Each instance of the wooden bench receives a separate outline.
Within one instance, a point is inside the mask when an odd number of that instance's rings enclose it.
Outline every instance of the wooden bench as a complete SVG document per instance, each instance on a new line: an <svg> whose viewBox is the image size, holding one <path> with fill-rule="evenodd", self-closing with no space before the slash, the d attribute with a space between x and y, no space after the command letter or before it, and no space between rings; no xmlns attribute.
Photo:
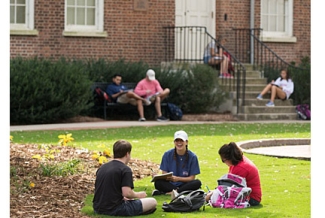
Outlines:
<svg viewBox="0 0 325 218"><path fill-rule="evenodd" d="M107 112L109 113L109 117L112 118L117 111L126 115L127 114L130 116L136 114L132 112L136 112L137 116L138 117L139 117L137 108L138 107L133 105L128 103L129 104L116 103L104 101L102 105L98 105L94 104L94 109L97 110L102 110L103 116L106 121L107 117ZM148 106L144 105L144 109L145 117L153 119L155 118L156 112L154 105L155 104L151 104ZM96 82L91 86L91 90L93 94L96 87L100 87L103 91L106 91L107 86L112 83L104 82ZM168 118L168 112L167 103L163 102L162 101L161 106L162 115ZM129 89L134 89L136 85L136 83L131 83L123 82L124 87L125 86ZM130 111L132 113L126 113Z"/></svg>

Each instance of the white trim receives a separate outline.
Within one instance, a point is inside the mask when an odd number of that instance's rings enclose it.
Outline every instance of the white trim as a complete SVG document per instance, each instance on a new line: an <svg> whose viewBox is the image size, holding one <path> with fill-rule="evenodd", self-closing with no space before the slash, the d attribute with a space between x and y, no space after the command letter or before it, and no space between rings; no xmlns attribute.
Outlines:
<svg viewBox="0 0 325 218"><path fill-rule="evenodd" d="M34 0L26 0L26 11L25 24L10 24L10 35L13 31L13 33L17 33L17 31L21 33L22 33L25 31L26 33L31 32L39 32L36 30L34 30ZM24 35L26 34L22 34L20 35ZM34 35L33 33L32 35Z"/></svg>
<svg viewBox="0 0 325 218"><path fill-rule="evenodd" d="M63 32L64 37L65 36L80 36L101 37L107 37L107 33L104 30L104 0L96 0L95 19L95 25L94 26L84 25L66 25L67 21L67 0L65 0L65 7L64 24L65 28Z"/></svg>
<svg viewBox="0 0 325 218"><path fill-rule="evenodd" d="M63 31L63 36L80 37L107 37L107 32L105 31L101 32L95 31L97 32L87 31Z"/></svg>
<svg viewBox="0 0 325 218"><path fill-rule="evenodd" d="M260 36L260 40L263 42L280 42L295 43L297 42L297 38L295 37L287 37L289 36L285 37L287 36L281 37L274 37Z"/></svg>
<svg viewBox="0 0 325 218"><path fill-rule="evenodd" d="M285 25L286 27L285 32L273 32L264 30L262 26L262 14L261 15L261 27L263 30L261 33L261 37L262 41L285 42L296 42L296 37L293 36L293 0L285 0L285 4L287 2L288 4L286 8L287 8L286 15L287 13L288 17L285 21L286 22ZM261 14L262 12L263 8L263 2L266 2L262 0L261 5Z"/></svg>

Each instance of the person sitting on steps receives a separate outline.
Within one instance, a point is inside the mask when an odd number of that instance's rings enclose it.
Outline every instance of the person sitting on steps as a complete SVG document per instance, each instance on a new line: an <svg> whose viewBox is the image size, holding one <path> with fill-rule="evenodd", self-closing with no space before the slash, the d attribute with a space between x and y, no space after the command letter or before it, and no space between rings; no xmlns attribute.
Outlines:
<svg viewBox="0 0 325 218"><path fill-rule="evenodd" d="M215 40L212 40L206 47L204 51L204 55L203 59L204 63L214 67L215 66L219 64L220 64L220 76L218 77L222 78L224 77L227 78L233 78L233 77L228 71L229 60L227 56L225 54L224 56L223 49L219 46L217 46ZM218 39L218 43L219 41L220 45L224 45L227 41L227 39L221 36Z"/></svg>
<svg viewBox="0 0 325 218"><path fill-rule="evenodd" d="M257 97L258 100L263 100L263 95L270 91L271 92L271 96L270 101L265 105L269 107L273 107L275 106L274 102L275 98L278 98L283 100L287 100L293 92L294 90L294 84L291 78L290 77L289 71L285 69L282 69L281 72L280 77L277 78L276 81L272 80L262 91Z"/></svg>

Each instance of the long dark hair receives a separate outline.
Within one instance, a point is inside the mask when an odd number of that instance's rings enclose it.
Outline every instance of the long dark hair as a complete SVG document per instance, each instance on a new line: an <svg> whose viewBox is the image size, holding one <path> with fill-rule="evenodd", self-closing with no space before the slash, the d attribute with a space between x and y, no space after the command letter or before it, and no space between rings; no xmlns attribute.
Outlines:
<svg viewBox="0 0 325 218"><path fill-rule="evenodd" d="M184 168L187 164L189 156L188 151L188 145L186 145L186 154L185 152L186 157L184 162L183 163L182 168ZM176 146L174 149L174 157L173 157L176 162L177 167L179 165L177 156L178 156L177 152L176 151Z"/></svg>
<svg viewBox="0 0 325 218"><path fill-rule="evenodd" d="M232 165L236 165L241 161L243 161L243 153L241 149L237 146L235 142L231 142L228 144L224 144L219 150L219 152L218 152L222 160L227 160L231 161Z"/></svg>
<svg viewBox="0 0 325 218"><path fill-rule="evenodd" d="M289 81L289 79L291 79L290 74L288 69L281 69L280 74L282 71L285 71L286 72L286 78L283 79L286 79L287 81ZM281 77L281 81L283 78ZM280 75L281 76L281 75Z"/></svg>

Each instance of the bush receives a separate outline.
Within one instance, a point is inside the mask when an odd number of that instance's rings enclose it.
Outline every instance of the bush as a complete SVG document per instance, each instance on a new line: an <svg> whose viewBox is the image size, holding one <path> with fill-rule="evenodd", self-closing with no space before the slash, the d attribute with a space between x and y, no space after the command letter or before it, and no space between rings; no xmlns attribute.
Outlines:
<svg viewBox="0 0 325 218"><path fill-rule="evenodd" d="M11 60L10 65L10 124L32 124L53 123L59 120L73 117L78 115L90 108L91 92L84 90L89 90L92 83L88 78L88 76L84 70L84 64L79 61L68 61L63 58L55 62L48 60L36 58L28 59L16 58Z"/></svg>
<svg viewBox="0 0 325 218"><path fill-rule="evenodd" d="M190 67L186 65L181 66L178 70L174 70L170 68L163 70L155 69L156 73L156 77L160 82L162 87L164 88L168 87L171 92L167 102L171 102L177 105L182 109L184 113L202 113L207 112L213 107L219 107L220 105L225 99L224 91L219 88L216 72L213 68L203 64L197 64L194 66Z"/></svg>
<svg viewBox="0 0 325 218"><path fill-rule="evenodd" d="M302 104L307 104L311 105L311 70L310 59L309 57L305 57L301 59L301 63L296 67L292 67L290 70L291 74L294 84L294 93L292 94L292 98L294 102L295 105Z"/></svg>
<svg viewBox="0 0 325 218"><path fill-rule="evenodd" d="M139 62L126 62L123 58L115 62L103 59L94 60L94 59L85 60L87 68L86 71L88 71L89 77L90 80L96 82L109 82L112 80L112 76L117 73L123 75L123 81L136 83L146 76L146 72L149 68L148 65L141 61Z"/></svg>
<svg viewBox="0 0 325 218"><path fill-rule="evenodd" d="M93 112L93 96L91 90L91 85L95 82L110 82L113 74L118 73L122 75L124 82L132 82L137 83L146 76L146 71L150 68L145 62L127 62L123 59L113 62L104 59L74 60L67 60L63 57L57 61L53 61L40 58L24 59L19 57L11 59L10 68L10 121L11 125L24 124L35 124L54 123L80 115L91 115ZM203 113L208 111L213 107L218 107L224 100L224 93L219 89L215 70L208 66L199 64L191 67L184 65L176 70L171 68L162 70L160 67L152 67L156 73L156 78L160 81L162 88L169 88L171 91L170 96L165 100L180 106L184 113Z"/></svg>

